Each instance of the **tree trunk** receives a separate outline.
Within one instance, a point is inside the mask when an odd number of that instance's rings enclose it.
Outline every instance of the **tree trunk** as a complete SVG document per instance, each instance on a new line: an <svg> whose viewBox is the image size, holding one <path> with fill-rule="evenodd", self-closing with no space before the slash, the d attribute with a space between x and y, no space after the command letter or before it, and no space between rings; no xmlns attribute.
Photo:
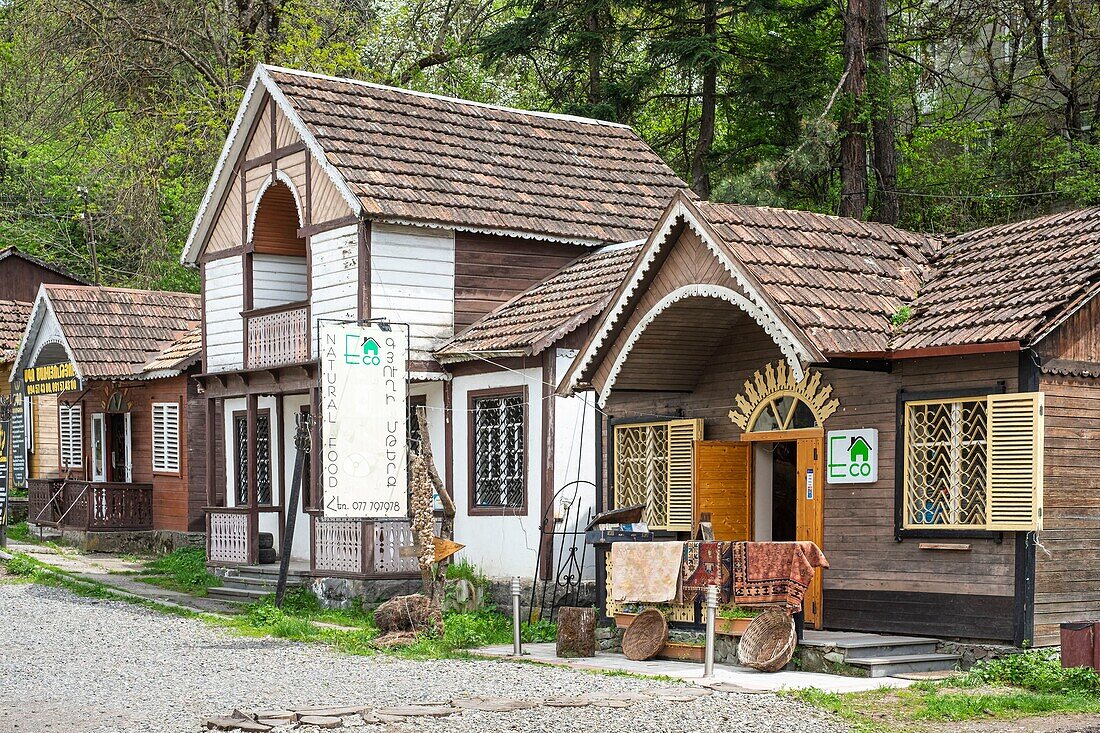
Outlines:
<svg viewBox="0 0 1100 733"><path fill-rule="evenodd" d="M844 53L847 74L843 90L846 94L848 107L841 122L840 165L841 191L839 215L862 218L867 202L867 148L864 123L860 119L866 90L867 0L848 0L844 18Z"/></svg>
<svg viewBox="0 0 1100 733"><path fill-rule="evenodd" d="M588 52L588 102L594 108L603 101L601 70L603 51L603 45L599 12L599 8L594 5L589 9L586 20L587 29L591 36Z"/></svg>
<svg viewBox="0 0 1100 733"><path fill-rule="evenodd" d="M704 15L703 22L704 30L711 52L710 58L701 69L702 81L701 110L698 131L698 138L691 164L692 190L704 200L709 200L711 193L711 177L709 167L709 160L715 137L718 64L715 58L717 41L717 0L703 0L702 6Z"/></svg>
<svg viewBox="0 0 1100 733"><path fill-rule="evenodd" d="M899 197L897 191L897 155L895 137L895 123L890 72L889 41L887 22L887 0L869 0L869 23L868 34L872 70L875 80L873 97L872 122L873 156L876 185L871 217L875 221L896 226L900 215Z"/></svg>

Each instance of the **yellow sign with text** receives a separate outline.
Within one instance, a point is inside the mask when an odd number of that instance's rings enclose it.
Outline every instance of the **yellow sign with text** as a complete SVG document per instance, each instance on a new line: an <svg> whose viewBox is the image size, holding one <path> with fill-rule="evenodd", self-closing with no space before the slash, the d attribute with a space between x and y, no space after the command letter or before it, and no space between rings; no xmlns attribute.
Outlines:
<svg viewBox="0 0 1100 733"><path fill-rule="evenodd" d="M80 380L76 377L74 365L68 362L24 368L23 373L23 380L26 386L26 395L31 396L57 394L80 389Z"/></svg>

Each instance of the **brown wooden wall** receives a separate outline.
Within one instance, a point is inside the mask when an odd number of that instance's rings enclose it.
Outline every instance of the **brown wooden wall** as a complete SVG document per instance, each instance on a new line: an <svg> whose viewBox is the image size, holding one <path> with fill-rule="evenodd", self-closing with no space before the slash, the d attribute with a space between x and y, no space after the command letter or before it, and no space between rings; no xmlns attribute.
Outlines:
<svg viewBox="0 0 1100 733"><path fill-rule="evenodd" d="M583 248L573 245L559 244L538 240L465 232L455 232L455 332L465 328L481 317L544 279L586 252Z"/></svg>
<svg viewBox="0 0 1100 733"><path fill-rule="evenodd" d="M1038 345L1038 350L1045 359L1055 359L1092 362L1100 363L1100 298L1093 298Z"/></svg>
<svg viewBox="0 0 1100 733"><path fill-rule="evenodd" d="M41 284L84 284L80 281L36 264L15 255L10 255L0 260L0 299L28 302L34 302Z"/></svg>
<svg viewBox="0 0 1100 733"><path fill-rule="evenodd" d="M43 395L32 398L34 440L33 441L33 452L28 456L29 474L32 478L53 477L59 476L58 427L58 400L56 395Z"/></svg>
<svg viewBox="0 0 1100 733"><path fill-rule="evenodd" d="M1036 552L1035 637L1037 644L1058 644L1059 622L1100 618L1100 379L1041 375L1040 388L1045 394L1044 529L1038 535L1039 547Z"/></svg>
<svg viewBox="0 0 1100 733"><path fill-rule="evenodd" d="M205 499L205 460L193 464L191 447L194 435L204 435L205 422L201 401L196 398L195 389L188 375L133 383L116 387L125 394L131 416L131 433L132 481L139 484L153 484L153 529L176 531L201 531L203 527ZM180 403L180 473L154 472L152 468L152 403L173 401ZM79 403L83 406L84 462L83 478L90 479L92 474L91 453L91 414L104 411L107 398L117 388L107 383L91 382ZM201 442L196 447L201 452Z"/></svg>

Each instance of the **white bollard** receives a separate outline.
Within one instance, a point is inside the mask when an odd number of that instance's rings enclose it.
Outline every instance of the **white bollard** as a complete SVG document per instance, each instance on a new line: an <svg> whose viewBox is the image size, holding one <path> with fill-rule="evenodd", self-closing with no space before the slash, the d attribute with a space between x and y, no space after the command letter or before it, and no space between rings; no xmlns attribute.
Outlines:
<svg viewBox="0 0 1100 733"><path fill-rule="evenodd" d="M522 653L521 638L520 604L521 590L521 579L518 577L514 577L511 584L513 616L513 654L520 657Z"/></svg>
<svg viewBox="0 0 1100 733"><path fill-rule="evenodd" d="M711 585L706 588L706 623L705 646L704 677L713 677L713 672L715 652L715 637L716 615L718 603L718 586Z"/></svg>

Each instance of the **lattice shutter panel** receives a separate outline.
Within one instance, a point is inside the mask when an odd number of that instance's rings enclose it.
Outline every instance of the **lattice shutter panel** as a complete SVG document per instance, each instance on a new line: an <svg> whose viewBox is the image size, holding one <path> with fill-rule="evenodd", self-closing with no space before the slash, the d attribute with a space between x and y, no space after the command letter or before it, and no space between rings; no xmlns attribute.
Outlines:
<svg viewBox="0 0 1100 733"><path fill-rule="evenodd" d="M692 531L694 513L693 502L693 461L694 441L702 439L703 427L703 419L672 420L668 424L668 439L667 528L672 531Z"/></svg>
<svg viewBox="0 0 1100 733"><path fill-rule="evenodd" d="M1015 393L988 396L987 491L988 530L1024 531L1041 529L1042 517L1044 402L1042 393Z"/></svg>
<svg viewBox="0 0 1100 733"><path fill-rule="evenodd" d="M82 468L82 409L80 405L59 405L59 423L61 462L62 466L68 468Z"/></svg>
<svg viewBox="0 0 1100 733"><path fill-rule="evenodd" d="M153 469L159 471L175 472L179 470L179 403L154 403L153 408L153 436L152 440L153 454Z"/></svg>

